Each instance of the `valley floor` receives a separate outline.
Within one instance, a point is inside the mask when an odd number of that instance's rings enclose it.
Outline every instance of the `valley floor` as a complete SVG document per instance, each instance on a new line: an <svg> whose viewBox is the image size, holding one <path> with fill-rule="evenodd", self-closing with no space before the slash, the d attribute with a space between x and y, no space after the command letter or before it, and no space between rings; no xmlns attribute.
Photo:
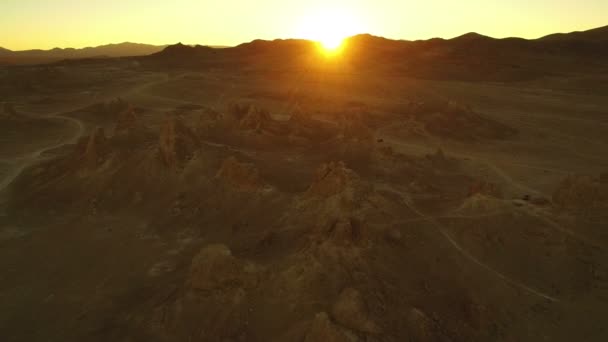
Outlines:
<svg viewBox="0 0 608 342"><path fill-rule="evenodd" d="M565 87L563 78L517 83L434 81L351 73L250 74L246 76L226 71L146 71L124 66L85 65L65 67L52 80L40 81L35 69L5 74L5 78L18 77L35 90L13 90L5 99L0 128L0 333L3 341L503 341L606 341L608 308L608 97Z"/></svg>

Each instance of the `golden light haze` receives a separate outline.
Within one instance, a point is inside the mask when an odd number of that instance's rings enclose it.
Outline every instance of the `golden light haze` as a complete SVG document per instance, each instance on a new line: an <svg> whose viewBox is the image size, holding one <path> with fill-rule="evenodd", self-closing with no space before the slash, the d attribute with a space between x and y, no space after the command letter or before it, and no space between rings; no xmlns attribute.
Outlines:
<svg viewBox="0 0 608 342"><path fill-rule="evenodd" d="M444 0L412 1L386 0L364 1L320 0L300 1L270 0L245 1L239 0L206 1L198 0L102 0L1 0L0 7L0 46L14 50L61 47L81 47L128 41L153 44L167 44L181 42L190 44L235 45L255 39L296 38L320 39L319 35L349 35L364 32L396 39L426 39L434 37L450 38L467 32L474 31L495 37L518 36L528 38L536 38L550 33L589 29L607 24L608 0L564 1L539 0L533 1L462 0L458 1ZM343 20L333 23L330 19L342 14ZM324 26L316 26L309 24L320 20Z"/></svg>

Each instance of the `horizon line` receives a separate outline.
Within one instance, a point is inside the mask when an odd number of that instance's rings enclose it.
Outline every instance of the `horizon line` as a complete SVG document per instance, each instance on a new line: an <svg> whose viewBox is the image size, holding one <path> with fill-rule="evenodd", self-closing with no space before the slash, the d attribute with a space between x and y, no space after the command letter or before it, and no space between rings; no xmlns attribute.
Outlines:
<svg viewBox="0 0 608 342"><path fill-rule="evenodd" d="M63 50L67 50L72 49L77 50L81 50L89 48L97 48L106 46L117 45L132 44L159 47L165 47L180 44L191 46L196 46L221 47L228 48L237 46L259 40L265 41L288 40L299 40L316 41L315 39L296 37L277 37L275 38L257 38L248 41L244 41L234 45L228 44L204 44L196 43L192 44L179 41L171 44L156 44L130 41L103 43L96 45L87 45L80 47L75 47L71 46L65 47L60 47L56 46L52 48L33 48L18 50L14 50L0 44L0 48L12 52L42 51ZM438 36L427 38L417 39L395 38L369 33L360 33L348 36L343 39L347 39L362 35L367 35L397 41L423 41L437 39L449 40L470 34L475 34L493 39L513 39L536 40L557 34L569 34L583 32L604 28L608 28L608 25L602 25L604 26L594 27L584 30L580 30L565 32L556 32L550 33L534 38L528 38L513 36L495 37L487 35L474 31L463 33L450 38L438 37Z"/></svg>

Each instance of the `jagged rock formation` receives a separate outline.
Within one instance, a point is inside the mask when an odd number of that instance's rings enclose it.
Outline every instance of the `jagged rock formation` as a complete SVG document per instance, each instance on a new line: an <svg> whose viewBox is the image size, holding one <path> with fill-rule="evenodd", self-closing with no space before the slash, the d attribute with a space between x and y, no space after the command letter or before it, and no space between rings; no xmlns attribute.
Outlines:
<svg viewBox="0 0 608 342"><path fill-rule="evenodd" d="M296 104L291 110L291 114L287 124L290 139L295 143L308 145L321 143L336 136L335 128L328 124L315 119L311 114L300 106Z"/></svg>
<svg viewBox="0 0 608 342"><path fill-rule="evenodd" d="M358 109L348 109L344 112L338 114L337 119L341 134L344 140L352 140L362 142L371 142L374 138L374 132L368 126L366 122L367 117L369 114L365 111Z"/></svg>
<svg viewBox="0 0 608 342"><path fill-rule="evenodd" d="M160 156L163 163L167 166L173 168L182 166L194 156L200 146L200 142L196 134L192 131L177 117L168 115L160 130L159 145Z"/></svg>
<svg viewBox="0 0 608 342"><path fill-rule="evenodd" d="M239 123L239 127L242 129L257 131L263 130L266 126L268 122L272 121L270 114L266 111L254 105L251 105L248 110L246 114L240 119Z"/></svg>
<svg viewBox="0 0 608 342"><path fill-rule="evenodd" d="M327 313L321 312L316 315L312 323L310 330L306 336L303 342L355 342L360 340L353 334L350 334L331 321Z"/></svg>
<svg viewBox="0 0 608 342"><path fill-rule="evenodd" d="M477 214L481 212L495 212L511 208L508 202L502 200L495 197L479 193L475 193L470 196L463 201L462 205L455 211L470 214Z"/></svg>
<svg viewBox="0 0 608 342"><path fill-rule="evenodd" d="M349 110L339 114L337 118L338 128L338 146L340 158L352 164L366 165L368 164L375 146L374 132L366 125L366 112L358 110Z"/></svg>
<svg viewBox="0 0 608 342"><path fill-rule="evenodd" d="M295 126L300 126L305 125L314 119L309 115L309 113L305 111L304 111L302 107L298 104L295 104L291 110L291 116L290 114L289 122Z"/></svg>
<svg viewBox="0 0 608 342"><path fill-rule="evenodd" d="M130 133L140 128L141 124L135 109L133 106L129 105L126 109L120 112L117 117L115 126L114 130L114 134L125 133Z"/></svg>
<svg viewBox="0 0 608 342"><path fill-rule="evenodd" d="M342 135L345 139L354 140L364 142L370 142L374 139L374 135L372 130L368 127L359 119L353 118L352 120L346 119L341 123Z"/></svg>
<svg viewBox="0 0 608 342"><path fill-rule="evenodd" d="M365 244L366 234L363 223L360 219L346 216L348 217L330 218L319 226L317 230L317 234L313 236L317 243L331 242L333 244L337 246L361 246Z"/></svg>
<svg viewBox="0 0 608 342"><path fill-rule="evenodd" d="M470 107L453 101L439 101L411 103L408 108L405 121L412 129L421 133L424 131L437 136L462 140L489 139L505 139L515 134L516 130L501 123L486 118L472 110ZM422 123L424 129L417 127L416 122Z"/></svg>
<svg viewBox="0 0 608 342"><path fill-rule="evenodd" d="M307 191L308 195L324 197L329 197L347 191L351 191L356 187L360 185L361 181L357 174L352 170L346 167L345 162L329 162L331 163L321 165L316 172L312 183Z"/></svg>
<svg viewBox="0 0 608 342"><path fill-rule="evenodd" d="M479 180L470 185L468 195L470 197L478 194L490 197L498 198L502 198L502 192L498 186L494 183L484 180Z"/></svg>
<svg viewBox="0 0 608 342"><path fill-rule="evenodd" d="M209 108L205 108L199 116L198 121L197 130L200 136L205 136L210 135L220 128L222 120L225 120L225 116L221 113Z"/></svg>
<svg viewBox="0 0 608 342"><path fill-rule="evenodd" d="M608 201L608 185L595 178L588 176L574 175L570 175L560 183L558 187L554 192L552 198L554 204L559 207L567 209L581 210L585 211L599 208L606 205Z"/></svg>
<svg viewBox="0 0 608 342"><path fill-rule="evenodd" d="M261 178L257 169L253 164L240 162L234 157L229 157L223 161L222 165L216 174L216 178L220 179L234 188L240 191L256 191L267 187L267 185Z"/></svg>
<svg viewBox="0 0 608 342"><path fill-rule="evenodd" d="M337 322L346 327L355 331L366 333L375 334L380 332L378 325L369 318L368 308L361 295L360 292L352 288L346 288L341 293L332 308L332 316Z"/></svg>
<svg viewBox="0 0 608 342"><path fill-rule="evenodd" d="M250 110L251 104L246 103L232 102L230 102L227 108L227 114L233 117L237 120L241 120L248 112Z"/></svg>
<svg viewBox="0 0 608 342"><path fill-rule="evenodd" d="M91 111L101 114L105 114L114 115L128 109L130 107L129 103L121 98L116 98L116 99L105 102L95 104L90 107Z"/></svg>
<svg viewBox="0 0 608 342"><path fill-rule="evenodd" d="M105 135L105 130L101 127L96 127L88 137L82 138L79 144L80 157L84 162L85 166L90 169L95 169L104 162L109 152L109 148L108 141Z"/></svg>
<svg viewBox="0 0 608 342"><path fill-rule="evenodd" d="M197 291L210 291L219 290L224 291L250 287L256 284L257 278L256 274L257 268L252 264L238 259L233 256L229 248L221 244L217 244L203 247L192 261L187 285L190 290Z"/></svg>

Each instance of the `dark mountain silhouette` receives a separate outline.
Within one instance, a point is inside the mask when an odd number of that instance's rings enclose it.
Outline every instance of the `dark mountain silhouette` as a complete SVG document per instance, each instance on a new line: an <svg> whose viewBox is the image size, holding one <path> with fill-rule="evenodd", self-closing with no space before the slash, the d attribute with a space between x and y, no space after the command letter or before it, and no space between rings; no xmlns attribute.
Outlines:
<svg viewBox="0 0 608 342"><path fill-rule="evenodd" d="M530 79L568 71L583 71L600 66L608 65L608 41L601 39L608 31L607 27L582 32L563 35L558 39L545 38L530 40L519 38L508 38L498 39L475 33L469 33L450 39L437 38L417 41L393 40L366 34L357 35L346 39L345 48L339 58L343 65L347 65L354 70L362 70L395 74L405 74L412 77L431 79L486 80L511 81ZM311 63L311 59L324 57L320 54L316 43L306 40L289 39L272 41L256 40L231 48L219 49L197 46L173 45L153 55L138 58L143 64L152 68L165 67L214 68L242 68L247 70L291 72L302 68L321 67L326 63Z"/></svg>
<svg viewBox="0 0 608 342"><path fill-rule="evenodd" d="M474 32L470 32L451 39L451 41L469 41L488 40L492 40L493 38Z"/></svg>
<svg viewBox="0 0 608 342"><path fill-rule="evenodd" d="M166 45L159 46L126 42L125 43L104 45L95 47L87 47L79 49L69 48L56 48L49 50L42 50L38 49L17 51L12 51L4 48L0 48L0 56L10 55L15 56L22 57L75 58L87 58L100 56L113 57L135 56L142 55L148 55L160 51L166 47Z"/></svg>
<svg viewBox="0 0 608 342"><path fill-rule="evenodd" d="M605 42L608 41L608 26L601 27L585 31L577 31L569 33L559 33L553 34L540 38L542 40L578 40L597 41L601 41Z"/></svg>
<svg viewBox="0 0 608 342"><path fill-rule="evenodd" d="M125 43L104 45L95 47L88 47L79 49L69 48L56 48L49 50L34 49L32 50L12 51L4 48L0 48L0 64L33 64L48 63L66 59L100 58L99 57L109 58L116 57L137 56L148 55L163 50L167 45L159 46L126 42Z"/></svg>
<svg viewBox="0 0 608 342"><path fill-rule="evenodd" d="M204 55L213 51L213 48L206 46L197 45L193 46L185 45L181 43L176 44L168 46L161 51L157 52L152 55L163 57L170 58L180 57L178 58L200 55Z"/></svg>
<svg viewBox="0 0 608 342"><path fill-rule="evenodd" d="M567 71L583 71L608 64L608 26L586 31L552 35L537 39L508 38L498 39L472 32L450 39L437 38L413 41L388 39L367 34L357 35L346 39L346 47L340 57L342 64L356 70L370 70L395 74L405 74L412 77L434 79L483 80L512 81L530 79ZM271 41L257 40L234 47L217 49L209 46L176 44L164 47L127 43L101 46L96 48L17 51L0 50L0 62L10 60L21 62L29 58L40 63L66 59L80 59L96 57L118 57L131 56L149 68L226 68L246 70L293 72L303 68L321 67L326 63L311 63L311 59L323 58L315 42L299 39L279 39Z"/></svg>

